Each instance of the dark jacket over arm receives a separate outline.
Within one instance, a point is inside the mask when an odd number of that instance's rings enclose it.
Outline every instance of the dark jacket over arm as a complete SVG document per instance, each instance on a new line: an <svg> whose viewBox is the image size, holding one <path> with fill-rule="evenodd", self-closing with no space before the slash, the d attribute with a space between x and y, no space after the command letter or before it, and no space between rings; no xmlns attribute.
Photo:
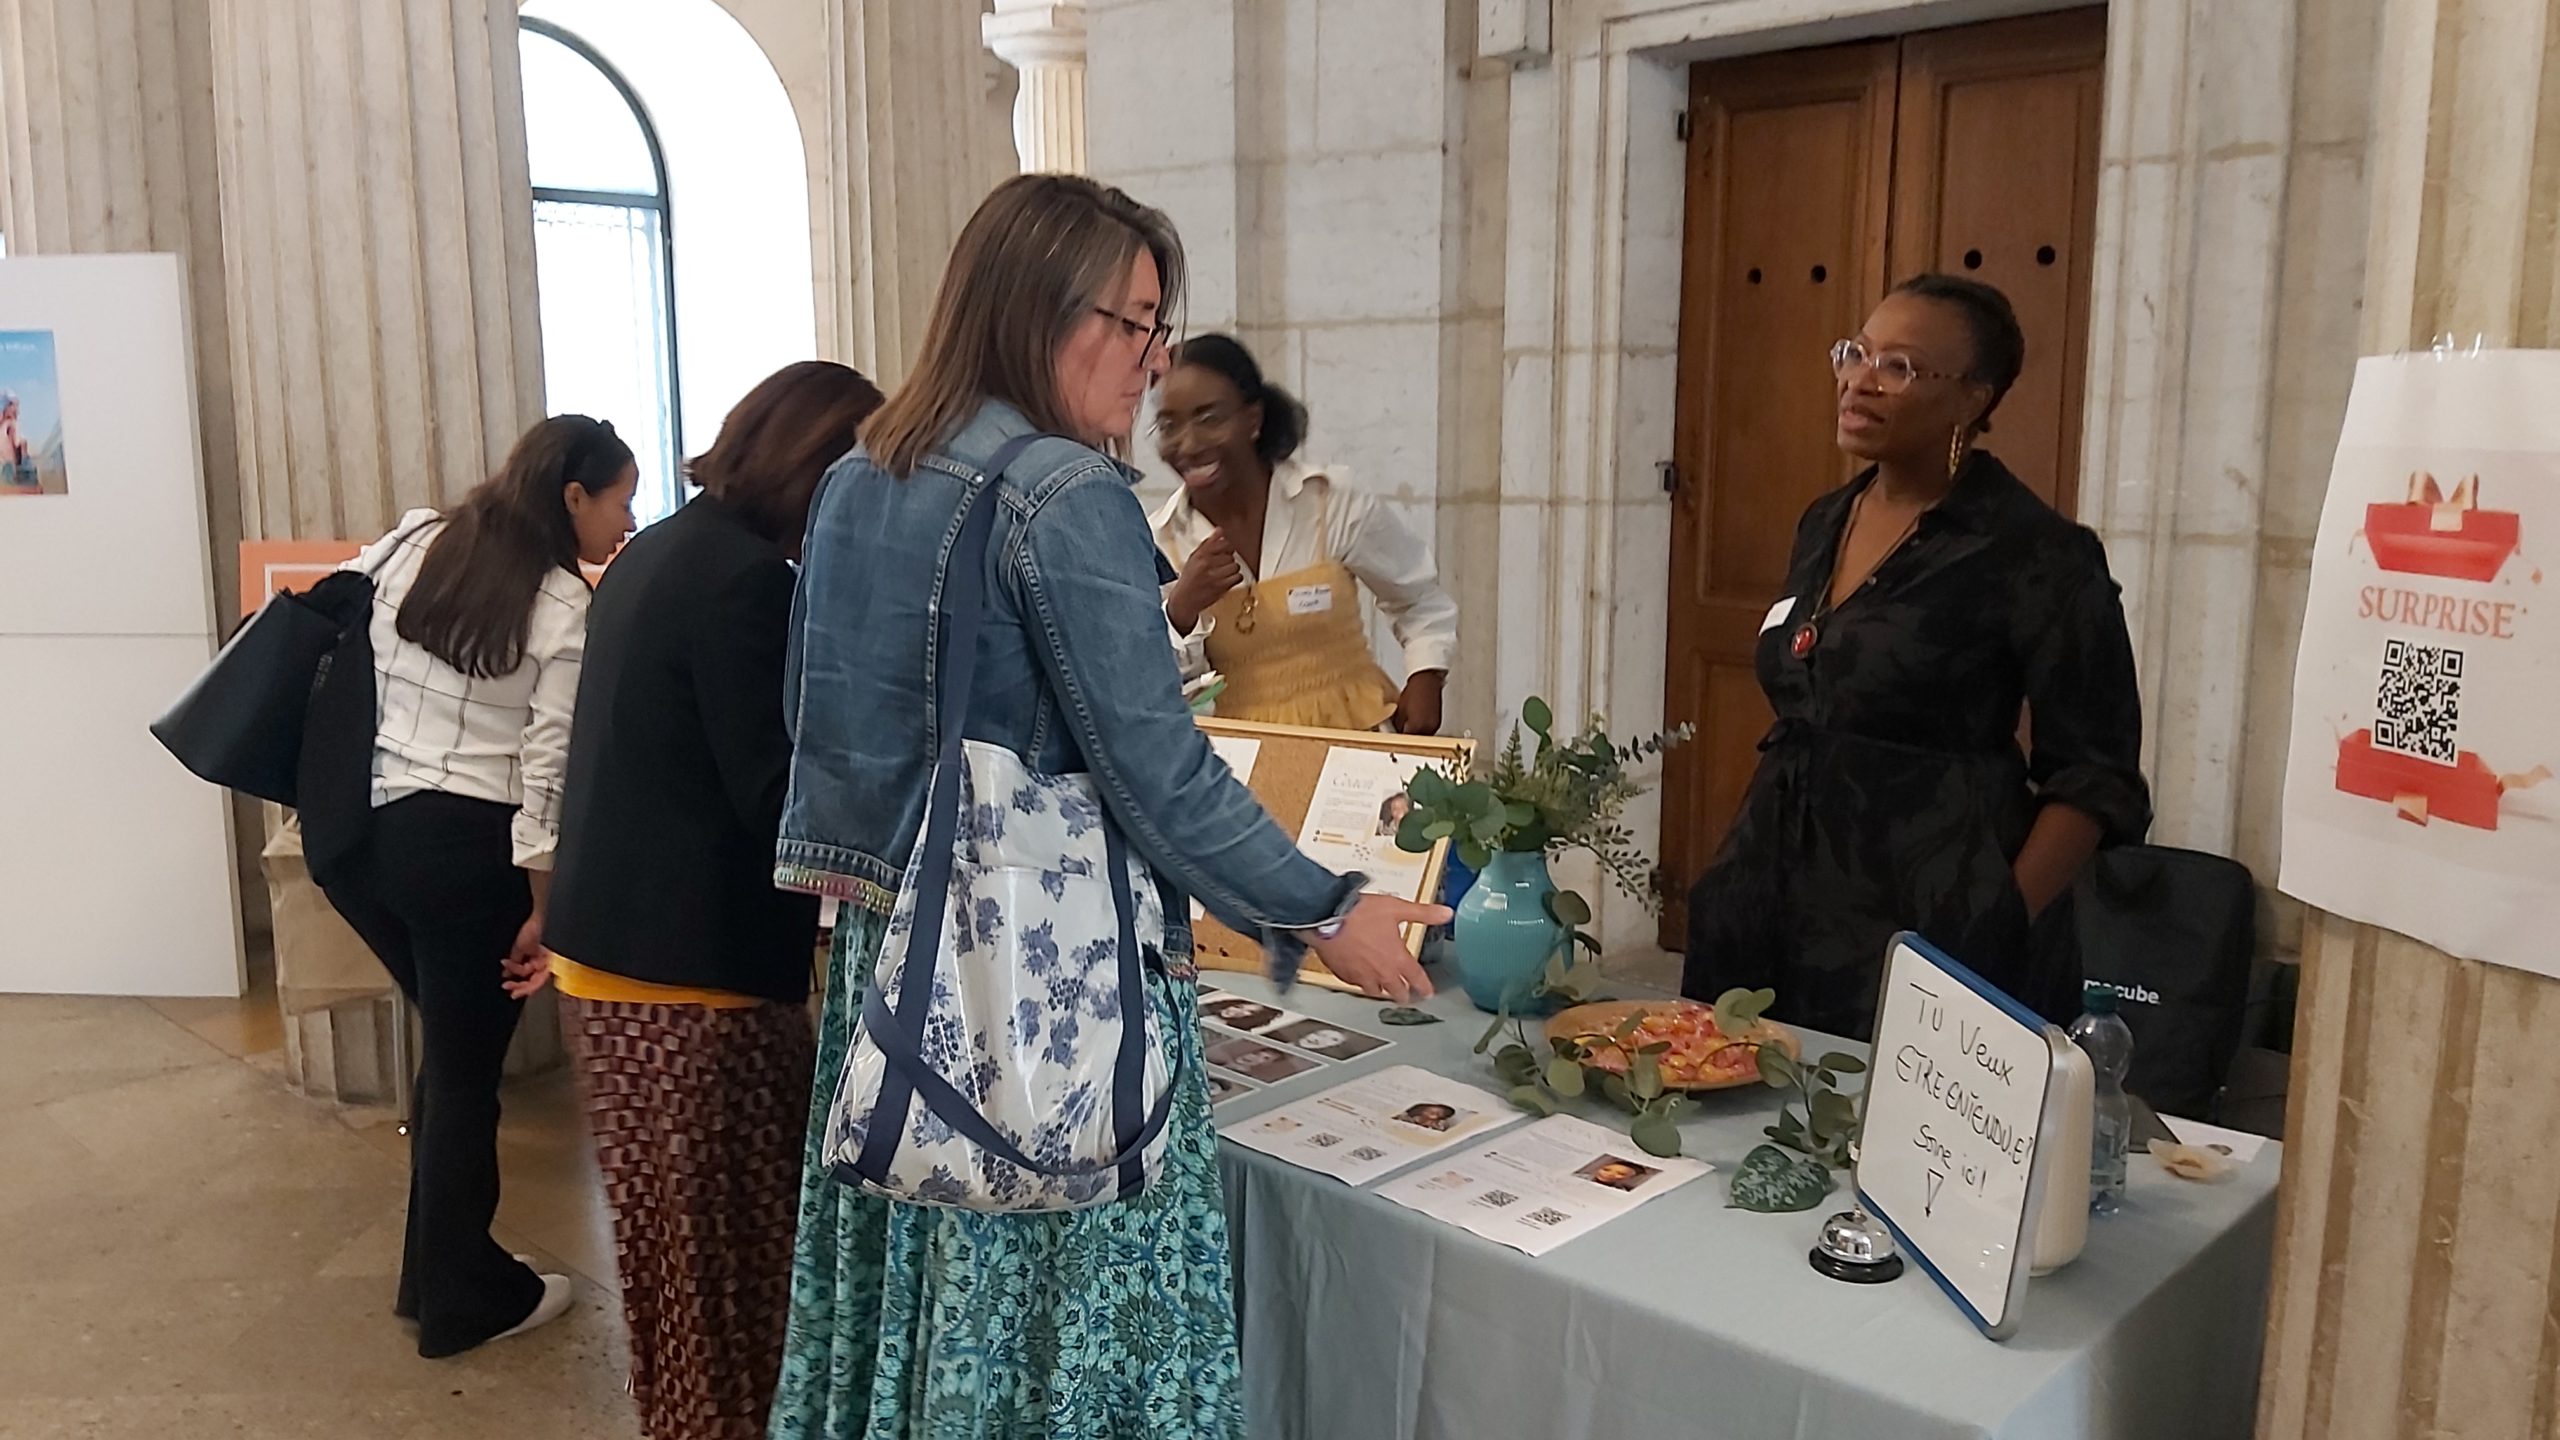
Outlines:
<svg viewBox="0 0 2560 1440"><path fill-rule="evenodd" d="M649 982L731 990L791 1003L805 998L817 925L815 900L774 890L770 871L791 757L781 698L794 574L779 550L714 501L703 497L635 537L608 570L596 593L570 756L561 840L545 934L548 947L582 965Z"/></svg>

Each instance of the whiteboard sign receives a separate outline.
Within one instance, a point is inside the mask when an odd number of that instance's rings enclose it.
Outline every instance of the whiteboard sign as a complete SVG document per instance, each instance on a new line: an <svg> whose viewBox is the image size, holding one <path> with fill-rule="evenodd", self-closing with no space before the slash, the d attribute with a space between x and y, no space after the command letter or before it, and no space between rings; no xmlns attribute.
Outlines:
<svg viewBox="0 0 2560 1440"><path fill-rule="evenodd" d="M2051 1112L2059 1031L1914 934L1897 935L1885 967L1856 1173L1857 1187L1866 1210L1889 1223L1899 1242L1990 1337L2001 1340L2013 1331L2031 1266L2043 1178L2037 1145Z"/></svg>

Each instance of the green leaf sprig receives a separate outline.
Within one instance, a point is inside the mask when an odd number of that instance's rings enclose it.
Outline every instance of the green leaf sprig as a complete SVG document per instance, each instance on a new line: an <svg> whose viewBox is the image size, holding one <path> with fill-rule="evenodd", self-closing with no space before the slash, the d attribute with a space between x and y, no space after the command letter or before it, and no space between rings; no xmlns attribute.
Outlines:
<svg viewBox="0 0 2560 1440"><path fill-rule="evenodd" d="M1446 839L1470 868L1482 871L1496 852L1531 854L1578 848L1595 855L1622 891L1659 913L1661 877L1621 819L1626 805L1651 783L1635 769L1690 738L1690 726L1621 743L1609 736L1604 716L1593 714L1580 733L1566 739L1555 735L1553 711L1541 697L1529 697L1498 756L1487 766L1458 758L1416 771L1406 789L1411 805L1395 836L1400 848L1417 854ZM1582 916L1565 923L1576 928L1589 922L1589 906L1576 895ZM1523 730L1536 737L1534 749L1524 746ZM1597 952L1597 943L1579 934L1574 938Z"/></svg>

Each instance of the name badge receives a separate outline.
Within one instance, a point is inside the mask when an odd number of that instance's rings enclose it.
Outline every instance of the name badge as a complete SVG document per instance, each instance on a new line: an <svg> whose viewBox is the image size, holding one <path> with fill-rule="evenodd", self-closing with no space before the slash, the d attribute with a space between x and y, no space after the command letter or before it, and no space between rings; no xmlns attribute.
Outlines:
<svg viewBox="0 0 2560 1440"><path fill-rule="evenodd" d="M1287 610L1290 615L1297 616L1329 612L1333 607L1333 591L1328 583L1290 588L1287 597Z"/></svg>
<svg viewBox="0 0 2560 1440"><path fill-rule="evenodd" d="M1789 617L1796 603L1795 597L1786 597L1774 604L1767 613L1758 631L1764 634L1784 623Z"/></svg>

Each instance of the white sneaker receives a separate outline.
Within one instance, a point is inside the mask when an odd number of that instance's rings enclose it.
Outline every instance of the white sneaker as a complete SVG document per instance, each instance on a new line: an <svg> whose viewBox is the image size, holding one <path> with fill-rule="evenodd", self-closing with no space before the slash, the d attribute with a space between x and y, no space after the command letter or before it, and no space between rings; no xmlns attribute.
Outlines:
<svg viewBox="0 0 2560 1440"><path fill-rule="evenodd" d="M568 1276L560 1274L545 1274L540 1277L544 1288L542 1297L528 1317L517 1325L492 1338L503 1339L522 1335L561 1317L570 1307L574 1298L573 1283Z"/></svg>

